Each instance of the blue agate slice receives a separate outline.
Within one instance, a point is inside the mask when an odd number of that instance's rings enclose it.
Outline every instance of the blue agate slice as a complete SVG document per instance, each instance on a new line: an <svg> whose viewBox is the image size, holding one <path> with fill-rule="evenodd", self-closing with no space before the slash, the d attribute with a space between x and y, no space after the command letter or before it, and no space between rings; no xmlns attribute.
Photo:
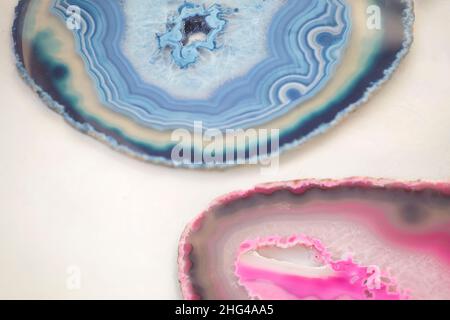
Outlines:
<svg viewBox="0 0 450 320"><path fill-rule="evenodd" d="M17 6L13 34L18 67L22 75L49 106L62 114L67 121L77 128L109 144L119 150L145 160L178 166L205 167L232 165L278 153L301 143L329 127L369 98L372 92L388 79L406 53L412 41L413 10L411 1L403 0L246 0L189 1L177 0L21 0ZM204 131L214 132L214 137L233 129L237 138L215 146L212 156L217 160L212 163L196 153L203 152L212 136L195 130L199 123ZM178 129L193 136L182 141L184 161L174 161L174 150L180 145ZM278 133L265 139L259 134L262 130ZM257 134L249 134L249 130L256 130Z"/></svg>

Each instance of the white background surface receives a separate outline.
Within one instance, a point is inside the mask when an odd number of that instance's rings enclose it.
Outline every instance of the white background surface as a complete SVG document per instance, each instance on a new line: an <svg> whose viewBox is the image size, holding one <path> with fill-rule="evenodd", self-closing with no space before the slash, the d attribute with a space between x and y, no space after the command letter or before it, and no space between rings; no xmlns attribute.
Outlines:
<svg viewBox="0 0 450 320"><path fill-rule="evenodd" d="M410 53L390 82L373 99L331 131L282 156L280 172L274 177L262 176L258 167L232 169L228 171L194 171L174 169L143 163L120 154L71 128L55 113L49 110L19 77L14 66L10 35L15 0L0 0L0 291L0 298L133 298L166 299L180 298L176 274L177 243L184 226L216 197L228 192L251 187L255 184L269 181L305 178L340 178L352 176L365 176L402 179L450 180L450 69L449 0L416 0L415 42ZM72 265L79 266L82 277L81 290L67 290L67 268Z"/></svg>

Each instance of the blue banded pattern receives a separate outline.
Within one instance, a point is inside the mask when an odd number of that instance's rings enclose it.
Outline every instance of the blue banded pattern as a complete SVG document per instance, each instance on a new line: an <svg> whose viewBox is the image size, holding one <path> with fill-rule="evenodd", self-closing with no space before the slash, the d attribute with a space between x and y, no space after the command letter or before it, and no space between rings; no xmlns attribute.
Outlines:
<svg viewBox="0 0 450 320"><path fill-rule="evenodd" d="M266 149L272 155L299 145L328 129L365 102L389 79L407 53L413 39L414 12L412 0L218 0L214 2L203 0L190 0L198 5L213 4L230 10L222 18L227 22L221 31L216 33L214 50L199 49L196 62L184 69L174 62L170 49L158 50L158 36L170 29L170 20L188 2L181 0L19 0L12 32L17 66L21 75L46 104L59 113L73 126L123 152L143 160L175 166L210 167L208 163L173 163L172 152L178 144L172 138L173 130L182 128L192 133L195 122L222 132L231 129L279 129L279 150ZM257 138L249 136L243 142L224 146L224 152L236 155L232 162L224 159L223 166L233 165L256 156L249 151L251 146L261 146ZM79 16L75 28L69 28L76 12L78 7ZM195 155L198 145L189 146Z"/></svg>
<svg viewBox="0 0 450 320"><path fill-rule="evenodd" d="M133 69L121 49L121 41L126 23L122 10L121 2L117 0L104 1L100 0L55 0L52 11L64 21L68 18L66 13L69 6L81 7L82 16L81 29L74 31L78 50L95 82L103 103L111 109L133 118L143 125L159 129L192 128L194 121L202 121L206 128L228 129L233 128L247 128L262 124L287 112L303 101L309 99L323 87L331 76L343 52L351 27L346 6L342 0L301 1L289 0L273 18L268 37L271 54L245 76L229 82L217 90L211 98L206 100L176 99L153 84L143 82Z"/></svg>

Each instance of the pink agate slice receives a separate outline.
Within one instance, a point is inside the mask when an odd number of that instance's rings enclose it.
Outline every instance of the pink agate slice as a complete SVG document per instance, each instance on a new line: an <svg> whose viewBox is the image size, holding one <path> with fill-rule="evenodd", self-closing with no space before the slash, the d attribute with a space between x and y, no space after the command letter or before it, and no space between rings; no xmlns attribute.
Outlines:
<svg viewBox="0 0 450 320"><path fill-rule="evenodd" d="M183 296L187 299L450 299L450 183L403 183L381 180L359 179L349 179L341 181L299 181L262 185L251 190L232 193L217 200L187 227L180 240L179 253L179 277Z"/></svg>

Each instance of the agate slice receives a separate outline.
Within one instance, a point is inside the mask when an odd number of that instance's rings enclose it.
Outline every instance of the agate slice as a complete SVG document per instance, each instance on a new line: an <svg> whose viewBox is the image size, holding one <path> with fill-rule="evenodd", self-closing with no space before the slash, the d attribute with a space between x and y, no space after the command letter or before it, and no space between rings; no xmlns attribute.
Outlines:
<svg viewBox="0 0 450 320"><path fill-rule="evenodd" d="M219 151L232 156L214 160L214 165L232 165L252 158L266 156L297 145L325 130L369 98L372 92L388 79L406 53L412 41L413 9L410 0L271 0L219 0L215 1L153 0L21 0L17 6L13 34L18 68L25 79L50 107L60 113L70 124L119 150L142 159L177 166L201 167L210 166L203 157L197 158L190 156L204 151L204 145L211 142L211 137L204 134L207 129L220 134L233 129L233 143L226 142ZM258 149L271 141L248 133L248 129L276 131L276 145ZM185 162L173 161L173 150L181 144ZM174 130L184 130L193 138L184 140L174 137ZM194 130L199 122L201 131Z"/></svg>
<svg viewBox="0 0 450 320"><path fill-rule="evenodd" d="M251 190L229 194L217 200L188 226L182 236L179 247L179 278L184 298L189 299L378 299L386 300L413 299L450 299L450 183L401 183L381 180L350 179L342 181L299 181L262 185Z"/></svg>

